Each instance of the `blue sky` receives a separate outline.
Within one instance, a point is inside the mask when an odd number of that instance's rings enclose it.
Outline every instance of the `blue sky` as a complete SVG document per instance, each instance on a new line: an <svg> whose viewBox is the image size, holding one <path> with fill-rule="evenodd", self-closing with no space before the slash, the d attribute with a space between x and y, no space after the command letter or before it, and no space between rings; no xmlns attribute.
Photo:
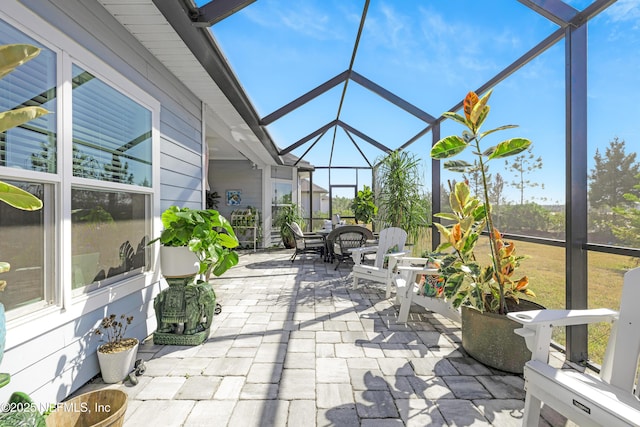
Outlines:
<svg viewBox="0 0 640 427"><path fill-rule="evenodd" d="M371 0L353 70L432 115L439 116L523 54L556 29L556 25L514 0L470 1ZM363 0L259 0L211 28L260 116L265 116L348 68L364 4ZM496 134L488 146L515 135L533 140L533 153L543 158L543 168L527 178L545 186L525 191L525 197L541 203L564 203L564 40L496 86L490 103L492 110L484 128L518 123L519 129ZM634 100L640 96L640 0L620 0L589 23L589 160L598 148L602 151L614 137L626 140L627 152L637 151L640 133ZM426 124L351 81L340 114L341 120L391 148L397 148L424 128ZM267 130L282 149L337 117L343 85L338 86L270 125ZM316 166L327 166L330 156L332 166L367 166L344 131L331 129L304 158ZM424 160L425 184L430 185L430 133L408 148ZM383 153L356 137L366 157L372 162ZM342 172L332 176L332 184L352 183L355 174ZM447 120L442 127L441 136L461 133L461 127ZM511 174L502 162L495 162L490 168L510 181ZM516 200L520 197L514 188L506 188L507 199ZM585 8L591 1L567 2L577 9ZM327 185L325 173L316 173L316 183ZM292 152L301 157L313 140ZM367 183L366 174L360 172L359 184ZM445 173L443 178L458 176Z"/></svg>

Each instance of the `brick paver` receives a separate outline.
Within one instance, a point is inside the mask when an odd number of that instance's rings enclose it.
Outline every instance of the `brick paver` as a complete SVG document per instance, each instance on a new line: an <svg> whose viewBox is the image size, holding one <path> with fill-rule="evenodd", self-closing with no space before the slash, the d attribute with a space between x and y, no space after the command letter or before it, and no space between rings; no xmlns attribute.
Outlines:
<svg viewBox="0 0 640 427"><path fill-rule="evenodd" d="M370 284L351 290L350 267L343 264L336 272L333 265L311 257L289 262L290 250L274 250L241 255L240 264L212 282L223 311L214 318L209 340L196 347L156 346L149 339L141 345L139 356L147 359L147 370L136 386L125 384L105 385L97 378L74 394L105 387L123 388L130 397L124 427L146 426L323 426L515 426L521 423L524 394L522 377L492 370L467 357L461 347L459 325L419 308L413 309L407 325L396 322L398 309L393 298L386 300L382 289ZM551 424L540 425L561 425L562 419Z"/></svg>

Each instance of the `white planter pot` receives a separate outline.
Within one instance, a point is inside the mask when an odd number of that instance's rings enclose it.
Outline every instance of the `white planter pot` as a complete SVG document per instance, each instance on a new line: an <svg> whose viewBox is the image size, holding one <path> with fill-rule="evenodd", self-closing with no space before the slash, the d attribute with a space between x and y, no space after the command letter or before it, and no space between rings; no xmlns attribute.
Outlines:
<svg viewBox="0 0 640 427"><path fill-rule="evenodd" d="M199 267L198 260L195 254L188 249L188 247L179 247L161 246L160 253L161 273L166 278L177 278L194 276L198 273Z"/></svg>
<svg viewBox="0 0 640 427"><path fill-rule="evenodd" d="M129 349L115 353L102 353L99 347L97 352L102 378L105 383L117 383L124 380L133 371L138 349L139 342L136 342L135 346Z"/></svg>

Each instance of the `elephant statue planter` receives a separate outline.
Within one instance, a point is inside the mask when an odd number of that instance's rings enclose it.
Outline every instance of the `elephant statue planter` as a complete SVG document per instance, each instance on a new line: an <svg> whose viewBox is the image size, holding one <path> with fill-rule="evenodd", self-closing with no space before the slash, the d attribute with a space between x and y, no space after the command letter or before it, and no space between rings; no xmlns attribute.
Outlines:
<svg viewBox="0 0 640 427"><path fill-rule="evenodd" d="M208 338L213 316L216 312L216 296L208 279L211 274L219 276L238 263L238 254L232 249L238 246L238 240L229 222L215 210L209 209L205 210L184 208L171 206L160 215L164 228L159 237L152 240L149 244L160 241L160 263L161 273L170 285L155 298L154 305L158 327L154 335L154 343L159 344L188 345L199 345ZM206 281L198 280L204 277Z"/></svg>
<svg viewBox="0 0 640 427"><path fill-rule="evenodd" d="M190 278L166 278L170 288L165 289L155 298L154 305L158 327L153 336L154 344L177 345L199 345L208 338L216 304L216 297L211 284L207 282Z"/></svg>

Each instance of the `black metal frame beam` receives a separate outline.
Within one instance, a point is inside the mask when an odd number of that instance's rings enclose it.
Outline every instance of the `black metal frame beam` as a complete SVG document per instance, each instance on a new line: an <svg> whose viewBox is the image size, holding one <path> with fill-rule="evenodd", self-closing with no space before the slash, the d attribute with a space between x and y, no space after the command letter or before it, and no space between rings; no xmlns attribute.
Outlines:
<svg viewBox="0 0 640 427"><path fill-rule="evenodd" d="M257 0L213 0L194 11L191 12L190 17L194 26L207 27L211 26L220 21L228 17Z"/></svg>
<svg viewBox="0 0 640 427"><path fill-rule="evenodd" d="M587 24L576 28L568 27L566 31L565 59L566 63L565 89L566 93L566 157L565 161L566 185L566 215L565 219L566 241L565 253L566 277L566 308L571 309L588 309L588 281L586 244L588 239L587 224L587 190L588 186L587 147ZM586 325L567 327L566 336L567 358L572 361L580 363L588 360L588 330Z"/></svg>
<svg viewBox="0 0 640 427"><path fill-rule="evenodd" d="M314 168L317 170L322 169L347 169L364 170L368 170L372 169L372 167L358 166L319 166Z"/></svg>
<svg viewBox="0 0 640 427"><path fill-rule="evenodd" d="M435 122L436 118L405 100L396 95L356 72L352 71L350 79L376 94L389 102L427 123L431 123Z"/></svg>
<svg viewBox="0 0 640 427"><path fill-rule="evenodd" d="M298 158L294 164L294 166L297 166L299 163L306 155L318 142L325 134L326 133L326 129L325 131L319 134L316 139L307 149L300 158Z"/></svg>
<svg viewBox="0 0 640 427"><path fill-rule="evenodd" d="M353 71L353 67L369 4L369 0L365 4L349 66L349 68L343 72L299 97L275 111L262 118L259 123L265 127L341 83L344 83L336 118L333 123L343 128L360 153L371 167L371 164L351 135L352 133L367 142L384 152L389 153L391 149L366 135L362 132L339 120L349 80L351 80L381 97L389 102L420 119L428 123L432 123L436 121L434 117L358 73ZM282 154L286 154L299 147L313 138L324 133L331 127L327 124L278 152ZM335 144L336 133L334 129L329 165L330 167ZM299 158L302 159L309 151L311 147ZM312 145L316 144L318 139Z"/></svg>
<svg viewBox="0 0 640 427"><path fill-rule="evenodd" d="M566 204L565 228L566 232L565 255L566 287L565 306L570 309L588 309L588 243L587 212L588 204L587 103L587 42L587 21L612 4L617 0L597 0L580 12L557 0L518 0L522 3L561 26L564 33L565 45L566 151L565 167L566 185L565 189ZM588 329L586 325L566 327L566 354L569 361L585 364L588 360Z"/></svg>
<svg viewBox="0 0 640 427"><path fill-rule="evenodd" d="M571 16L571 22L562 22L563 27L558 29L492 78L476 90L476 93L481 94L500 83L519 69L551 47L556 43L565 37L565 28L570 25L576 25L586 21L601 12L617 0L597 0L581 12ZM542 0L531 1L523 0L517 0L527 6L539 12L545 16L551 13L551 10L555 13L560 13L561 6L556 9L547 10L542 7ZM434 123L428 126L398 148L400 150L404 149L411 145L431 130L435 123L443 121L444 117L440 116ZM458 111L462 106L462 100L459 103L447 111ZM556 0L552 0L551 3L556 6ZM569 15L565 10L562 15Z"/></svg>
<svg viewBox="0 0 640 427"><path fill-rule="evenodd" d="M517 0L521 3L540 14L548 19L564 28L568 25L575 27L585 24L587 21L601 12L618 0L596 0L583 10L579 11L559 0Z"/></svg>
<svg viewBox="0 0 640 427"><path fill-rule="evenodd" d="M541 42L531 49L476 90L476 93L481 94L488 90L507 78L534 58L551 47L564 37L564 29L558 29L551 34ZM428 126L398 148L400 150L405 149L430 131L435 124L443 121L444 117L440 116L434 123ZM464 105L462 100L447 111L457 111Z"/></svg>
<svg viewBox="0 0 640 427"><path fill-rule="evenodd" d="M300 139L294 143L283 149L279 151L279 154L282 155L289 153L315 137L324 133L330 129L338 123L338 120L333 120Z"/></svg>
<svg viewBox="0 0 640 427"><path fill-rule="evenodd" d="M365 141L379 149L389 154L392 150L388 147L382 144L370 137L358 130L343 122L338 119L338 125L344 129L352 133L360 138Z"/></svg>
<svg viewBox="0 0 640 427"><path fill-rule="evenodd" d="M432 224L431 228L432 240L432 250L435 250L440 244L440 234L437 228L434 224L441 222L440 218L435 217L434 214L437 213L442 212L441 203L441 175L440 160L431 158L431 171L432 193ZM436 144L440 139L440 122L436 122L433 126L432 131L432 146Z"/></svg>
<svg viewBox="0 0 640 427"><path fill-rule="evenodd" d="M578 10L560 0L518 0L518 1L546 18L564 28L568 23L572 21L579 12Z"/></svg>
<svg viewBox="0 0 640 427"><path fill-rule="evenodd" d="M369 167L373 167L372 166L370 162L357 143L351 134L347 129L343 128L342 128L345 133L354 145L360 154L369 166Z"/></svg>
<svg viewBox="0 0 640 427"><path fill-rule="evenodd" d="M345 71L318 86L282 107L264 117L260 120L260 124L264 126L268 125L279 119L285 115L305 104L343 82L349 77L349 70L345 70Z"/></svg>
<svg viewBox="0 0 640 427"><path fill-rule="evenodd" d="M356 37L349 64L348 69L349 75L352 72L359 45L360 40L366 19L370 2L370 0L365 0L365 1ZM339 120L341 113L346 93L348 87L349 79L345 80L339 104L336 115L336 120ZM334 134L334 143L335 141L335 132Z"/></svg>
<svg viewBox="0 0 640 427"><path fill-rule="evenodd" d="M260 125L266 126L276 121L282 117L312 100L333 88L339 84L351 80L405 111L411 114L421 120L431 124L437 122L436 118L363 76L355 71L346 70L325 82L280 108L260 119ZM347 129L384 152L391 152L391 149L369 137L338 119L331 123L338 124L346 130ZM279 151L280 155L288 153L304 144L314 137L326 130L328 125L325 125L289 146ZM360 150L359 146L354 141L354 143L365 159L370 164L366 157ZM301 159L310 151L308 150L302 155Z"/></svg>
<svg viewBox="0 0 640 427"><path fill-rule="evenodd" d="M286 154L301 146L318 135L324 134L328 130L335 126L338 126L351 133L357 136L368 143L389 154L392 150L379 142L340 120L333 120L300 139L287 147L279 151L280 156ZM306 154L310 150L307 150Z"/></svg>
<svg viewBox="0 0 640 427"><path fill-rule="evenodd" d="M354 199L357 195L357 183L355 184L330 184L329 187L329 217L333 219L333 189L336 188L352 188L354 191ZM355 218L353 217L347 216L343 218ZM356 182L357 180L357 173L356 175Z"/></svg>
<svg viewBox="0 0 640 427"><path fill-rule="evenodd" d="M586 23L588 20L597 15L617 1L618 0L596 0L586 8L575 17L571 22L574 26L582 23Z"/></svg>
<svg viewBox="0 0 640 427"><path fill-rule="evenodd" d="M551 47L565 36L565 28L570 25L575 26L586 21L608 7L616 0L598 0L581 12L559 0L518 0L523 4L561 26L561 27L531 49L476 90L477 93L483 93L507 78L536 57ZM260 124L265 125L270 124L297 108L339 84L351 80L418 118L430 124L398 148L399 151L405 149L433 129L434 124L443 121L443 117L436 118L351 69L355 55L354 51L349 69L315 88L293 101L261 119ZM462 106L462 102L460 102L447 111L458 111ZM387 147L382 148L374 143L372 144L386 152L392 151ZM364 15L358 35L360 36ZM339 110L337 118L339 120Z"/></svg>
<svg viewBox="0 0 640 427"><path fill-rule="evenodd" d="M282 165L283 161L279 156L277 147L268 133L260 124L258 115L239 82L231 69L224 56L217 46L208 28L194 26L190 18L192 11L185 1L167 0L153 0L154 4L178 34L240 115L272 157L277 164Z"/></svg>
<svg viewBox="0 0 640 427"><path fill-rule="evenodd" d="M260 120L252 105L208 31L198 27L216 22L253 2L246 0L215 0L195 11L190 0L152 0L164 15L277 162L281 164L280 155L288 153L315 137L315 141L305 154L333 127L341 126L366 160L352 134L388 153L392 150L341 121L340 114L347 85L351 80L427 123L426 127L399 148L404 149L431 131L433 145L440 137L440 125L444 117L435 118L354 71L353 66L369 3L366 1L349 69ZM587 254L589 250L638 256L640 249L610 248L588 243L587 222L587 63L587 22L616 1L614 0L596 0L581 12L560 0L517 0L522 4L561 27L539 43L476 90L480 95L495 86L565 37L566 93L566 240L564 244L566 257L566 304L568 308L579 309L588 307ZM283 150L279 151L263 127L267 125L341 83L344 85L336 119ZM587 331L586 327L570 327L567 332L567 354L570 361L581 362L588 358ZM441 178L439 161L432 160L432 190L434 211L439 211ZM319 166L315 169L376 169L369 164L370 168ZM448 111L458 111L463 103L459 103ZM433 233L433 241L437 243L437 233ZM558 242L546 242L554 245Z"/></svg>

